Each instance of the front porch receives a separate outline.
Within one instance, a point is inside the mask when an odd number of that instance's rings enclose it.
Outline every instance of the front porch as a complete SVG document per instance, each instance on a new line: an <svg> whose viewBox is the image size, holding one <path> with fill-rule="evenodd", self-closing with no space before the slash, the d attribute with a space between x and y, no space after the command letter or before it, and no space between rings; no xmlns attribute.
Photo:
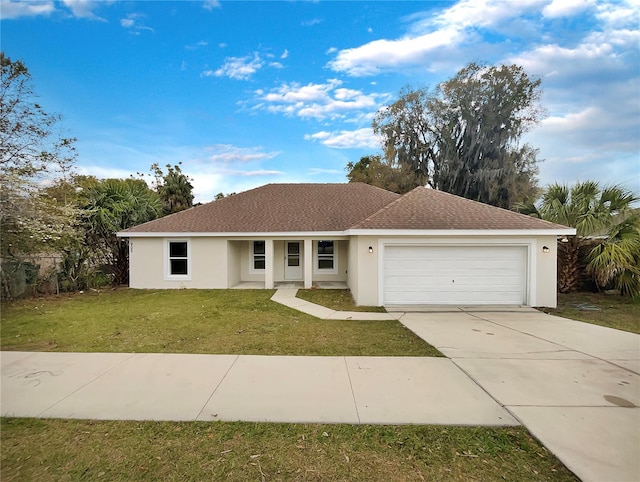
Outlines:
<svg viewBox="0 0 640 482"><path fill-rule="evenodd" d="M301 238L275 238L239 240L229 240L227 246L227 286L234 289L271 289L281 287L331 289L348 289L347 275L349 240L331 237L327 239Z"/></svg>

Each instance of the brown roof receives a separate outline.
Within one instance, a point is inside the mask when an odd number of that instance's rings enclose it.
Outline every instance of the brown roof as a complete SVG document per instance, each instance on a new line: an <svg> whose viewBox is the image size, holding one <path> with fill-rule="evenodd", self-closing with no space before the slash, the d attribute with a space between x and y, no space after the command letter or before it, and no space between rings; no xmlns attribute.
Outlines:
<svg viewBox="0 0 640 482"><path fill-rule="evenodd" d="M266 232L287 232L344 231L354 224L366 218L400 197L398 194L362 183L351 183L347 184L270 184L234 195L130 228L124 233L143 232L160 233L189 232L233 232L237 233Z"/></svg>
<svg viewBox="0 0 640 482"><path fill-rule="evenodd" d="M226 233L303 232L340 232L348 229L407 230L556 230L566 227L436 190L418 187L403 196L362 183L343 184L270 184L234 195L130 228L122 233Z"/></svg>
<svg viewBox="0 0 640 482"><path fill-rule="evenodd" d="M374 214L351 227L355 229L385 229L456 230L508 230L563 229L567 227L504 209L463 198L452 194L423 187L418 187L411 191Z"/></svg>

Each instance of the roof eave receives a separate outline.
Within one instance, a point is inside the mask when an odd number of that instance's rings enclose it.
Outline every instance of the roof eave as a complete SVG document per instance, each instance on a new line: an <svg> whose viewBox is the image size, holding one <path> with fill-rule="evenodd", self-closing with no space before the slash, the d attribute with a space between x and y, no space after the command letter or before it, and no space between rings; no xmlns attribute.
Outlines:
<svg viewBox="0 0 640 482"><path fill-rule="evenodd" d="M574 228L562 227L557 228L543 229L441 229L349 229L345 233L351 236L363 235L378 236L478 236L558 236L575 235L576 231Z"/></svg>
<svg viewBox="0 0 640 482"><path fill-rule="evenodd" d="M377 236L512 236L561 236L576 235L575 228L560 227L551 229L413 229L349 229L345 231L306 231L284 232L134 232L122 231L115 234L119 237L124 238L171 238L204 237L249 238L261 237L268 238L276 237L289 238L320 237L333 238L362 235Z"/></svg>
<svg viewBox="0 0 640 482"><path fill-rule="evenodd" d="M250 238L262 237L266 238L277 237L295 238L312 237L329 237L334 238L347 236L344 231L294 231L290 232L286 231L280 232L134 232L122 231L116 233L116 236L123 238L179 238L202 237L214 237L237 238L243 237Z"/></svg>

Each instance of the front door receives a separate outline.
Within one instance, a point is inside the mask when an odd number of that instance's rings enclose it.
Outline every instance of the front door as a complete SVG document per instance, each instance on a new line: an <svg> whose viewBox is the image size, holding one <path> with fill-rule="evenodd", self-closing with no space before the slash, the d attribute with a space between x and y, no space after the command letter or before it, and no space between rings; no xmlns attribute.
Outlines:
<svg viewBox="0 0 640 482"><path fill-rule="evenodd" d="M301 250L301 242L297 241L286 241L285 264L285 280L303 280L303 274Z"/></svg>

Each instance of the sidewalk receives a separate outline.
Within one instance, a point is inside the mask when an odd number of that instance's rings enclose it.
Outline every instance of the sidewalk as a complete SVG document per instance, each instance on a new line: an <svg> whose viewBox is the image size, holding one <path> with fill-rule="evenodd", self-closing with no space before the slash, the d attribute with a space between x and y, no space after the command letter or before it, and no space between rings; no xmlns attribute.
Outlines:
<svg viewBox="0 0 640 482"><path fill-rule="evenodd" d="M413 357L326 357L101 353L70 353L0 352L2 387L0 408L2 416L101 419L187 421L235 420L280 422L373 424L442 424L499 426L519 423L448 359Z"/></svg>
<svg viewBox="0 0 640 482"><path fill-rule="evenodd" d="M336 311L310 302L296 297L298 289L294 288L279 288L270 300L321 319L348 320L398 320L403 313L387 313L365 312Z"/></svg>

